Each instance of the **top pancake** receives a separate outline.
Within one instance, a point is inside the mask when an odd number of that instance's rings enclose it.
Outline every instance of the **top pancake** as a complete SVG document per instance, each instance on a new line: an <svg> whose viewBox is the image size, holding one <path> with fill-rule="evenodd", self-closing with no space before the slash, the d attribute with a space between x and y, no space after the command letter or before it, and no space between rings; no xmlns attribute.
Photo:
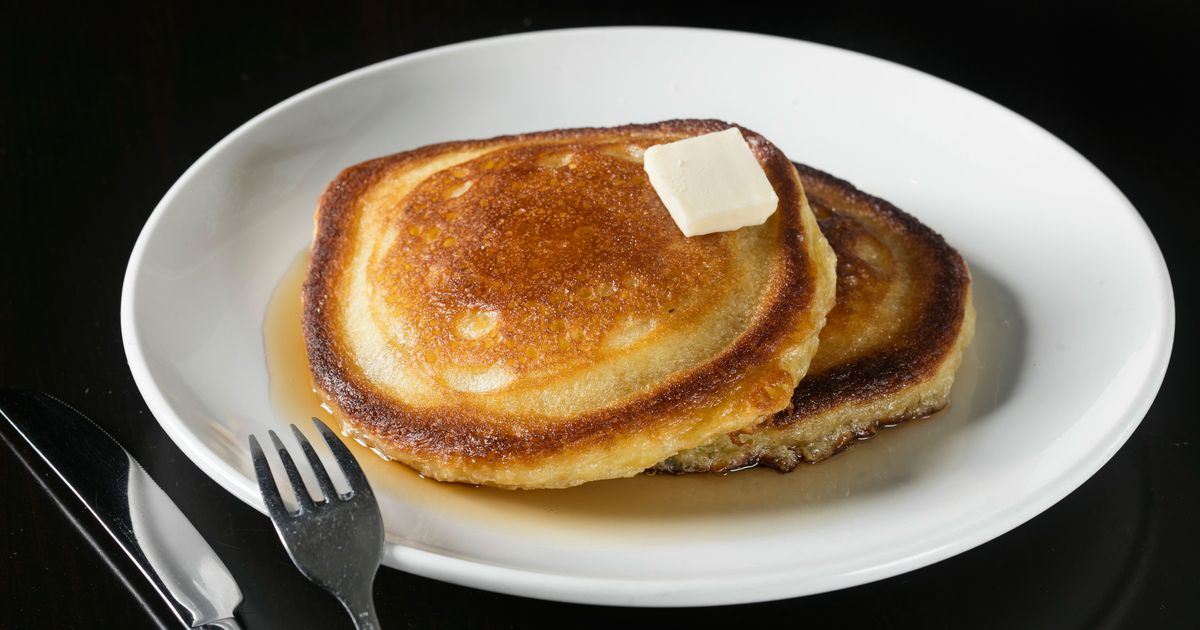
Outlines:
<svg viewBox="0 0 1200 630"><path fill-rule="evenodd" d="M788 471L805 461L814 462L832 455L858 438L873 435L880 426L927 415L945 406L963 351L973 337L975 312L972 305L969 272L962 258L934 231L885 200L863 193L847 182L807 166L795 164L821 228L838 257L837 300L820 335L820 346L807 374L794 393L791 407L751 430L718 436L706 445L680 453L656 466L656 470L670 472L723 472L757 464Z"/></svg>
<svg viewBox="0 0 1200 630"><path fill-rule="evenodd" d="M727 432L751 426L784 407L813 354L835 287L834 256L818 229L794 169L781 152L756 133L742 130L781 202L765 224L731 232L683 238L642 171L641 153L646 147L728 128L727 122L689 120L612 128L563 130L429 146L352 166L331 183L319 203L313 254L303 292L305 340L317 390L338 410L347 431L431 478L508 487L564 487L596 479L633 475L668 456Z"/></svg>

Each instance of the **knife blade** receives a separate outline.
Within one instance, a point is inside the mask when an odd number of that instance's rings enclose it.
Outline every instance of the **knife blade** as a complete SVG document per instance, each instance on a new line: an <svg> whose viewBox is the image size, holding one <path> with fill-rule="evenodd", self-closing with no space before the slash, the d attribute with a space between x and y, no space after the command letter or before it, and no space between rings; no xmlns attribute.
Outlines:
<svg viewBox="0 0 1200 630"><path fill-rule="evenodd" d="M242 598L240 588L221 560L177 506L123 447L85 416L49 394L24 390L0 390L0 413L93 514L187 627L227 630L241 629L233 615Z"/></svg>

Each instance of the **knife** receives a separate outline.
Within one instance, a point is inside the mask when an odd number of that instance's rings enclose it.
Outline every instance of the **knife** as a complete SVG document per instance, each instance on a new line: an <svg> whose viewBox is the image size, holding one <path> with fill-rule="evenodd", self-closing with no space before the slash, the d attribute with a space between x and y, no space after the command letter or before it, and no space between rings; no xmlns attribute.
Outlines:
<svg viewBox="0 0 1200 630"><path fill-rule="evenodd" d="M0 414L4 417L96 517L187 627L214 630L241 630L233 614L243 598L239 588L222 561L178 508L122 446L78 411L48 394L23 390L0 390Z"/></svg>

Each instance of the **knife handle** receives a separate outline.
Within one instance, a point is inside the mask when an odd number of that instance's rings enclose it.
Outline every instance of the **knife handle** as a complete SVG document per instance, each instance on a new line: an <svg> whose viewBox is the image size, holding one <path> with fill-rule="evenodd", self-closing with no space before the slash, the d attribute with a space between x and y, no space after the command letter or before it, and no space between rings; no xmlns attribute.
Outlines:
<svg viewBox="0 0 1200 630"><path fill-rule="evenodd" d="M96 519L107 532L185 627L200 627L209 622L217 628L239 628L229 624L242 598L239 587L221 560L176 505L124 448L103 430L72 407L47 394L25 390L0 390L0 422L11 426Z"/></svg>
<svg viewBox="0 0 1200 630"><path fill-rule="evenodd" d="M158 593L147 588L143 577L134 563L127 558L118 543L108 536L107 532L75 498L65 486L50 479L53 475L28 444L19 437L9 424L0 420L0 439L12 454L15 461L23 467L32 481L58 510L70 525L97 555L102 563L125 588L145 613L153 626L163 628L172 627L177 619L171 609L158 597Z"/></svg>

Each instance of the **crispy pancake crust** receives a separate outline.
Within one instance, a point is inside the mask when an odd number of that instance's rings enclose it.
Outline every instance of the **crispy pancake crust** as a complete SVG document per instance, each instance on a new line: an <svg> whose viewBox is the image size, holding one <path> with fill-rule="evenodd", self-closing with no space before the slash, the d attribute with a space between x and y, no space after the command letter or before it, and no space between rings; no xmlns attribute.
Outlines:
<svg viewBox="0 0 1200 630"><path fill-rule="evenodd" d="M795 164L823 232L838 255L837 301L820 336L820 346L807 374L794 393L791 406L752 430L719 436L704 446L679 453L654 467L659 472L725 472L757 464L789 472L802 462L817 462L842 450L856 439L874 435L880 427L927 415L945 407L962 352L975 334L969 271L960 256L935 232L886 201L862 192L847 182L807 166Z"/></svg>
<svg viewBox="0 0 1200 630"><path fill-rule="evenodd" d="M303 291L305 340L316 389L338 413L346 431L430 478L516 488L566 487L591 480L634 475L672 454L755 424L784 407L813 354L835 287L835 260L809 209L795 170L781 152L756 133L742 131L780 198L779 209L763 226L684 239L649 185L639 159L644 147L730 127L721 121L684 120L645 125L555 131L433 145L346 168L329 186L319 202L312 258Z"/></svg>

